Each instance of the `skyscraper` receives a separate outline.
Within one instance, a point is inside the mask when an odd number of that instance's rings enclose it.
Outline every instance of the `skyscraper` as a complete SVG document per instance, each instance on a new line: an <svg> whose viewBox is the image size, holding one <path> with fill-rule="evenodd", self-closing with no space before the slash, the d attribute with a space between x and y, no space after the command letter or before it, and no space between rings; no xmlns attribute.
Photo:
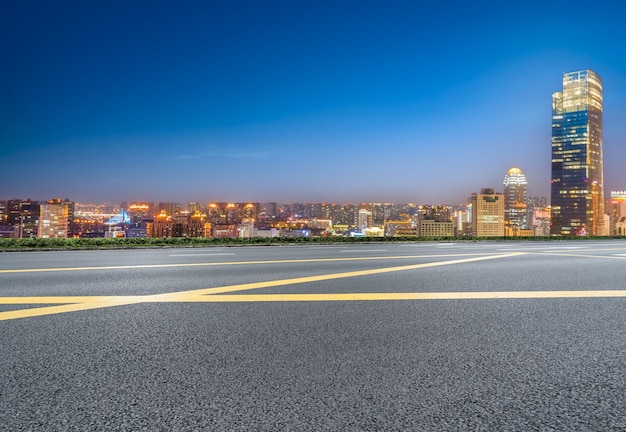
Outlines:
<svg viewBox="0 0 626 432"><path fill-rule="evenodd" d="M491 237L496 236L501 237L505 235L504 222L504 198L502 193L495 193L494 189L490 188L483 188L479 194L473 193L470 199L472 210L472 236L477 237Z"/></svg>
<svg viewBox="0 0 626 432"><path fill-rule="evenodd" d="M602 119L603 115L602 82L598 74L590 70L584 70L563 74L563 91L552 93L552 161L551 194L551 235L604 235L604 204L602 138Z"/></svg>
<svg viewBox="0 0 626 432"><path fill-rule="evenodd" d="M505 224L520 229L528 229L527 194L527 182L524 174L518 167L514 166L508 170L503 182L504 190L504 212Z"/></svg>

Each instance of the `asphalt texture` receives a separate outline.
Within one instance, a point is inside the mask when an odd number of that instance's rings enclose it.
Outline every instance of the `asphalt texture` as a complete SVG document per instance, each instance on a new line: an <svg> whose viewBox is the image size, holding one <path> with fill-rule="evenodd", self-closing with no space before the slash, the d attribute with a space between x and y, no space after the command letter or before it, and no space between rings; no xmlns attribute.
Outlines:
<svg viewBox="0 0 626 432"><path fill-rule="evenodd" d="M595 298L594 290L626 290L626 241L362 244L352 245L0 253L0 431L582 431L626 431L626 296ZM592 294L574 298L500 298L425 300L316 300L315 295L344 293L505 292L515 291L581 291ZM57 313L54 306L39 298L85 296L150 296L173 293L159 300ZM227 296L273 294L269 301L210 301L211 293L198 298L174 293L234 286ZM256 289L250 283L310 277L297 283L280 282ZM9 316L6 311L43 310L40 316ZM289 294L311 294L311 300L289 301ZM25 298L33 303L17 304L11 300ZM447 262L439 266L401 267Z"/></svg>

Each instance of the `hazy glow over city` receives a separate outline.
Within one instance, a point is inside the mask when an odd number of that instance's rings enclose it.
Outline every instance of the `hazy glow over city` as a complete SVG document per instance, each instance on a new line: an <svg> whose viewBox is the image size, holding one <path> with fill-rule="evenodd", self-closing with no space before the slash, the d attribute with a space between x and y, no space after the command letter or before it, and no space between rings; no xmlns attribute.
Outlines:
<svg viewBox="0 0 626 432"><path fill-rule="evenodd" d="M562 72L591 68L601 75L604 86L604 174L606 191L626 189L626 121L626 58L619 46L626 38L622 4L602 0L589 9L586 2L528 2L520 5L499 2L426 4L411 2L260 2L163 4L147 2L93 4L82 2L46 3L14 2L3 8L0 50L5 61L1 73L0 138L3 166L0 171L1 199L65 197L78 202L125 201L368 202L467 203L468 196L486 186L502 191L502 178L510 167L519 166L527 178L529 196L550 196L551 94L561 88ZM575 25L584 6L585 26Z"/></svg>

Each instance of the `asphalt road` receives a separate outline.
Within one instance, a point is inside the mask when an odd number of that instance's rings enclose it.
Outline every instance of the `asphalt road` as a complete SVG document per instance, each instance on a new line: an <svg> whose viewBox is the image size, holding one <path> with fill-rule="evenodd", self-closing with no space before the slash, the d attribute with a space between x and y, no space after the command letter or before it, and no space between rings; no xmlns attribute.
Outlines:
<svg viewBox="0 0 626 432"><path fill-rule="evenodd" d="M361 244L357 245L0 253L0 431L141 431L205 430L225 431L626 431L626 241Z"/></svg>

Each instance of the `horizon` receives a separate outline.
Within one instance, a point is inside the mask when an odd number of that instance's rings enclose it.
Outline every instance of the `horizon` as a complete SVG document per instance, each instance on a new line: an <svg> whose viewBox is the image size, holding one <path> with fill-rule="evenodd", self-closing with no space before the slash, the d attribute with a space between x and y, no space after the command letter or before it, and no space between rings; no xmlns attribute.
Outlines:
<svg viewBox="0 0 626 432"><path fill-rule="evenodd" d="M244 204L250 203L259 204L293 205L298 204L316 204L339 205L412 205L418 207L430 207L445 206L449 207L466 206L470 204L469 199L464 203L428 202L421 203L412 201L408 202L384 201L287 201L265 201L243 200L226 201L210 200L205 201L199 200L182 201L144 200L124 200L102 201L79 201L66 197L55 197L43 199L33 199L30 197L15 197L8 199L0 197L0 201L5 202L13 200L18 200L42 204L46 202L59 200L63 202L67 201L86 206L89 205L94 205L98 206L103 205L122 206L122 204L132 205L133 204L150 204L154 205L165 204L174 204L186 206L192 204L198 204L209 205L213 203ZM533 195L535 196L528 195L528 200L539 199L544 199L549 202L549 197ZM503 194L503 192L495 190L495 194Z"/></svg>
<svg viewBox="0 0 626 432"><path fill-rule="evenodd" d="M77 202L156 201L167 202L416 202L466 204L468 197L486 187L500 191L507 169L518 165L528 180L528 196L550 197L551 95L561 87L563 73L591 68L601 76L604 84L604 191L626 190L626 144L626 57L615 47L615 41L626 40L626 31L621 20L626 7L603 0L585 10L585 33L575 23L585 2L528 2L522 7L486 1L479 8L459 1L443 6L395 2L358 4L349 2L296 5L289 2L221 4L187 2L180 6L141 2L100 5L65 2L58 6L25 2L8 6L0 28L0 52L7 61L0 84L6 102L0 106L0 141L3 153L2 194L24 198L63 196Z"/></svg>

